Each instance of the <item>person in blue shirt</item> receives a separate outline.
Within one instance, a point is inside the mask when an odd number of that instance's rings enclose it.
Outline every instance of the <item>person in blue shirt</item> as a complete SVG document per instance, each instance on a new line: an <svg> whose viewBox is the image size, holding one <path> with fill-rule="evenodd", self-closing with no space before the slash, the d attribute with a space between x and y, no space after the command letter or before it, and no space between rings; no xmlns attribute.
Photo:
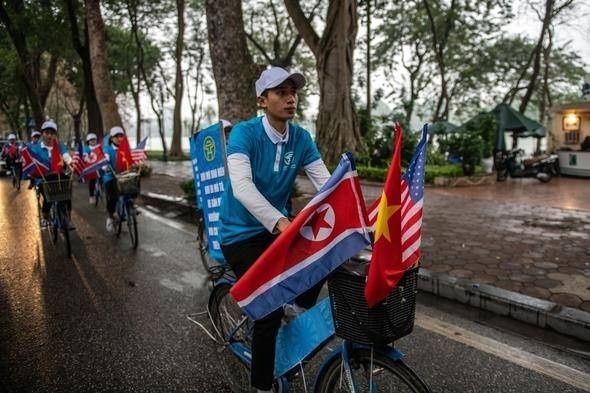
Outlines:
<svg viewBox="0 0 590 393"><path fill-rule="evenodd" d="M266 114L239 123L233 126L227 145L227 159L229 179L221 204L219 237L223 254L238 278L242 276L279 234L288 228L290 224L286 207L299 170L303 169L318 191L330 175L308 131L290 121L295 116L298 100L297 91L307 83L302 74L289 72L279 67L272 67L262 72L256 83L257 104ZM283 310L279 309L266 317L254 322L252 344L251 385L260 392L270 392L273 384L275 345L276 336L283 316ZM321 288L321 283L296 299L297 305L308 308L314 304Z"/></svg>
<svg viewBox="0 0 590 393"><path fill-rule="evenodd" d="M48 120L43 123L41 132L42 137L40 142L31 146L31 150L38 156L41 162L49 168L51 168L51 160L53 148L53 141L57 136L57 126L54 121ZM60 156L64 163L63 169L63 173L53 173L51 172L45 175L45 180L54 180L61 176L65 176L65 171L68 169L72 159L67 148L63 143L59 143L58 145ZM43 217L42 222L42 226L47 226L50 207L50 204L46 202L44 197L42 207L42 213ZM36 185L40 185L43 180L40 176L34 179ZM71 201L68 201L68 212L71 212ZM43 196L43 191L41 187L41 193Z"/></svg>
<svg viewBox="0 0 590 393"><path fill-rule="evenodd" d="M105 155L109 160L109 165L107 170L103 174L101 178L104 186L106 198L107 212L106 227L107 231L112 232L114 229L115 219L114 215L116 210L116 206L118 198L118 191L116 181L114 177L113 170L115 172L117 151L122 140L125 135L125 131L119 126L110 128L109 135L103 139L103 151Z"/></svg>
<svg viewBox="0 0 590 393"><path fill-rule="evenodd" d="M40 142L41 137L41 133L39 131L33 130L31 134L31 140L29 144L27 145L34 145Z"/></svg>
<svg viewBox="0 0 590 393"><path fill-rule="evenodd" d="M86 145L84 148L84 160L91 154L93 150L99 147L98 142L97 135L94 133L88 133L86 137ZM94 194L95 190L96 183L98 180L98 178L93 178L88 182L89 194L89 204L95 204L96 198Z"/></svg>

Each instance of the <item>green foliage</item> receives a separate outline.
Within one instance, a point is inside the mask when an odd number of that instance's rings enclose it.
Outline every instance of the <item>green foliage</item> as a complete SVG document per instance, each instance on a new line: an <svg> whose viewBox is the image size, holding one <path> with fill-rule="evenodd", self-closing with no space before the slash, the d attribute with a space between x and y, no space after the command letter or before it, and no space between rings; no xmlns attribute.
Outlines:
<svg viewBox="0 0 590 393"><path fill-rule="evenodd" d="M439 177L458 177L463 175L463 171L461 165L450 165L426 165L425 174L425 182L431 185L434 181L434 178Z"/></svg>
<svg viewBox="0 0 590 393"><path fill-rule="evenodd" d="M493 154L494 143L497 131L497 124L494 114L483 112L478 115L466 123L462 130L465 132L474 135L478 135L481 139L482 144L481 148L482 152L482 157L491 157Z"/></svg>
<svg viewBox="0 0 590 393"><path fill-rule="evenodd" d="M462 131L463 132L458 132L451 135L447 138L440 141L441 152L446 153L450 156L457 156L461 158L463 164L466 164L475 167L481 160L484 146L484 142L480 135L476 132L472 132Z"/></svg>
<svg viewBox="0 0 590 393"><path fill-rule="evenodd" d="M132 82L135 83L139 71L138 68L139 51L131 30L121 28L117 26L110 25L106 27L106 32L108 39L108 57L110 74L112 75L113 88L116 94L124 94L129 92L133 89ZM154 72L161 56L160 49L141 32L139 33L141 45L143 49L143 61L145 70L148 75Z"/></svg>
<svg viewBox="0 0 590 393"><path fill-rule="evenodd" d="M181 188L185 195L185 200L190 203L192 204L196 203L196 194L193 180L191 178L190 180L186 180L179 183L180 188Z"/></svg>
<svg viewBox="0 0 590 393"><path fill-rule="evenodd" d="M435 149L432 145L428 145L427 148L427 156L426 161L427 165L443 166L447 164L447 161L444 154L438 149Z"/></svg>
<svg viewBox="0 0 590 393"><path fill-rule="evenodd" d="M163 152L164 151L147 150L146 153L148 157L149 160L162 161L164 161ZM185 161L189 160L189 158L185 156L181 157L172 157L168 156L166 161Z"/></svg>
<svg viewBox="0 0 590 393"><path fill-rule="evenodd" d="M402 166L407 165L411 159L418 141L419 133L415 133L409 132L410 128L406 121L404 114L398 113L388 116L376 116L372 118L370 122L366 119L366 114L365 110L359 110L361 120L361 124L364 142L368 147L368 154L358 157L357 162L362 165L382 167L390 164L393 154L393 140L394 134L393 129L393 125L396 121L400 123L404 132L402 139L402 154L401 158Z"/></svg>

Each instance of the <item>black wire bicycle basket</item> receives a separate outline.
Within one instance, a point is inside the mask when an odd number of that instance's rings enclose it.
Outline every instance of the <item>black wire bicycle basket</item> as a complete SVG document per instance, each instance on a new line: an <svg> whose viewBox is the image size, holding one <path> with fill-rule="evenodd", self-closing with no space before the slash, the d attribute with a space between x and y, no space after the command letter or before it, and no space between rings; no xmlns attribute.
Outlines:
<svg viewBox="0 0 590 393"><path fill-rule="evenodd" d="M72 188L72 183L69 177L63 179L57 180L47 180L42 183L43 193L47 202L55 202L71 200Z"/></svg>
<svg viewBox="0 0 590 393"><path fill-rule="evenodd" d="M136 197L139 193L139 174L136 172L128 172L115 175L119 194L123 194L128 195L132 197Z"/></svg>
<svg viewBox="0 0 590 393"><path fill-rule="evenodd" d="M417 289L418 268L414 268L407 271L394 289L387 296L383 301L371 308L367 304L364 293L366 282L366 273L344 266L335 270L328 279L328 286L336 336L362 344L386 345L412 332L414 324Z"/></svg>

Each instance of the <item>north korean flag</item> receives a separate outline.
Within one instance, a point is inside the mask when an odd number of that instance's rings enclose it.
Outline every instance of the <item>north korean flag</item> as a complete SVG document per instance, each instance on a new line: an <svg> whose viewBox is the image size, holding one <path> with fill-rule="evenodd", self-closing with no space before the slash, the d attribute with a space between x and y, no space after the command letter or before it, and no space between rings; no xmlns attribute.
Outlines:
<svg viewBox="0 0 590 393"><path fill-rule="evenodd" d="M98 172L101 168L109 163L109 161L106 157L100 145L96 145L98 146L93 147L89 154L84 158L86 164L84 168L80 173L79 178L82 178L86 181L92 180L94 178L98 177Z"/></svg>
<svg viewBox="0 0 590 393"><path fill-rule="evenodd" d="M232 288L230 293L249 317L256 320L262 318L312 287L348 259L370 244L370 237L365 223L366 213L358 177L352 156L348 152L343 157L331 177L318 193L293 221L286 231L281 234Z"/></svg>

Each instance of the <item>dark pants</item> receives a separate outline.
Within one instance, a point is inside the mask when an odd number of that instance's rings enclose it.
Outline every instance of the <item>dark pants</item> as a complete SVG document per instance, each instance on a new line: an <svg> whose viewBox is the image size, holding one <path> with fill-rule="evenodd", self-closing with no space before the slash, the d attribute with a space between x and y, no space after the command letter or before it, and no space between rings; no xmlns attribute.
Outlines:
<svg viewBox="0 0 590 393"><path fill-rule="evenodd" d="M115 213L118 197L118 191L116 181L117 180L113 179L104 184L106 199L106 203L107 211L111 216Z"/></svg>
<svg viewBox="0 0 590 393"><path fill-rule="evenodd" d="M251 385L255 388L265 390L270 390L274 379L274 365L276 338L283 315L283 310L280 308L265 317L254 322L253 330L252 345ZM277 236L265 232L249 239L231 244L221 245L222 252L226 260L230 265L239 279L274 240ZM302 307L309 308L314 305L323 285L323 281L298 297L295 302Z"/></svg>
<svg viewBox="0 0 590 393"><path fill-rule="evenodd" d="M95 186L98 179L92 179L91 181L90 179L88 186L89 184L89 196L92 197L94 196Z"/></svg>

